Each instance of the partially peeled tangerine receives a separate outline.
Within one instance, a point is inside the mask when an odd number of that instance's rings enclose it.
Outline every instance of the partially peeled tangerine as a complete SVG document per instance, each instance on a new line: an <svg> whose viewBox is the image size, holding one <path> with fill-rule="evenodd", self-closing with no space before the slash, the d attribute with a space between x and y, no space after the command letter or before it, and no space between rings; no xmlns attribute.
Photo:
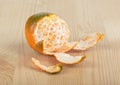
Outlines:
<svg viewBox="0 0 120 85"><path fill-rule="evenodd" d="M52 13L40 13L32 16L27 20L25 30L26 39L27 39L29 45L36 51L40 53L48 55L52 55L55 56L56 60L60 62L60 63L69 64L75 64L81 62L86 57L85 54L84 54L77 56L73 56L65 52L72 50L81 50L83 51L88 49L92 47L98 43L99 41L103 39L104 35L96 32L84 37L84 38L77 40L79 41L68 42L70 36L70 32L69 27L65 21L58 16ZM50 67L46 67L46 66L40 64L37 59L33 58L32 57L32 62L38 67L43 70L49 73L57 73L61 71L63 69L60 69L61 65L59 66L60 65Z"/></svg>

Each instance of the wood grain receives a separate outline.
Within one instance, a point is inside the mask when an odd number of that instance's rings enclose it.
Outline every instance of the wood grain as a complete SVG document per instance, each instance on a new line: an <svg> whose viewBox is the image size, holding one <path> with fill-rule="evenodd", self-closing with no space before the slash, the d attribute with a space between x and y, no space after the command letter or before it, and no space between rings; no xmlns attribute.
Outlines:
<svg viewBox="0 0 120 85"><path fill-rule="evenodd" d="M120 0L65 0L0 0L0 85L120 85L120 51L119 53L120 47ZM57 61L52 57L46 56L39 54L31 49L28 45L25 39L24 32L25 23L28 17L32 15L33 14L38 13L40 12L52 12L57 14L67 21L68 23L72 32L71 31L71 36L70 40L75 40L80 38L85 34L91 33L94 32L100 32L105 34L105 39L96 46L86 51L85 52L87 56L86 60L83 61L83 62L76 65L65 65L62 72L58 74L52 75L43 72L37 69L31 62L31 57L35 57L39 58L44 62L41 62L47 65L52 64L50 65L57 63ZM79 52L73 52L75 55L81 53Z"/></svg>

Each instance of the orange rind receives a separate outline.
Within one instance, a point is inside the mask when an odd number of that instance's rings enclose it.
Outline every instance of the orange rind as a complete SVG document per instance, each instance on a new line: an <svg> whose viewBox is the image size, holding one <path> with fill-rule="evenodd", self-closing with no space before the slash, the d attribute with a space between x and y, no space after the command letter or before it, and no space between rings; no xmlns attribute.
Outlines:
<svg viewBox="0 0 120 85"><path fill-rule="evenodd" d="M103 39L104 35L99 33L95 33L91 34L87 36L82 39L79 40L77 45L72 49L76 50L87 50L87 49L92 47L98 43L99 41Z"/></svg>
<svg viewBox="0 0 120 85"><path fill-rule="evenodd" d="M48 73L54 74L55 73L59 73L62 69L62 65L60 64L58 64L54 66L46 66L40 63L40 61L34 58L32 58L32 61L34 65L35 65L42 70Z"/></svg>
<svg viewBox="0 0 120 85"><path fill-rule="evenodd" d="M87 57L85 55L75 56L70 55L65 53L55 53L54 56L56 57L57 61L58 61L64 64L75 64L79 63Z"/></svg>

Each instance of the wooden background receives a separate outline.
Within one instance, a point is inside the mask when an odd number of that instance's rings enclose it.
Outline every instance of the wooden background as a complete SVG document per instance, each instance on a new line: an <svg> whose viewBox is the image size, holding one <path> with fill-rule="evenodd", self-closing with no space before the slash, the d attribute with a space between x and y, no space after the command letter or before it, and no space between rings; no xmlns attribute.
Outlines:
<svg viewBox="0 0 120 85"><path fill-rule="evenodd" d="M0 85L120 85L120 0L0 0ZM41 58L42 61L44 61L43 63L48 65L57 63L54 57L50 57L41 55L31 49L28 45L25 39L24 32L25 23L28 17L32 15L33 14L38 13L41 12L52 12L57 14L63 18L69 24L71 32L71 40L75 40L80 38L81 37L85 34L91 33L94 32L100 32L105 34L105 37L103 41L98 44L94 47L86 51L85 52L87 56L87 58L82 62L78 64L74 65L65 65L61 73L53 75L49 74L48 74L37 69L31 62L31 57L34 57ZM81 52L78 52L74 54L78 54Z"/></svg>

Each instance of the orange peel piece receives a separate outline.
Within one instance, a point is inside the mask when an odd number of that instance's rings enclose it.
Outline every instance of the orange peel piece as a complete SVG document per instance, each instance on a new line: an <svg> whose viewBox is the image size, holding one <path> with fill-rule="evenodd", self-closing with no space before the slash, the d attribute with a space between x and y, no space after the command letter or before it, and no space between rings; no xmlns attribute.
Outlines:
<svg viewBox="0 0 120 85"><path fill-rule="evenodd" d="M65 53L55 53L54 55L59 62L66 64L75 64L79 63L87 57L85 55L75 56L70 55Z"/></svg>
<svg viewBox="0 0 120 85"><path fill-rule="evenodd" d="M104 35L105 34L96 33L94 33L90 35L83 38L84 39L79 40L78 44L74 47L74 50L87 50L87 49L92 47L98 43L99 41L103 39Z"/></svg>
<svg viewBox="0 0 120 85"><path fill-rule="evenodd" d="M41 47L43 53L46 54L55 56L56 59L60 62L66 64L75 64L81 62L86 56L85 55L77 56L72 56L63 52L68 51L74 48L78 43L76 42L72 42L68 43L61 47L61 49L60 49L55 52L49 52L44 49L44 41L43 40L41 41L37 44L38 46L36 47ZM33 60L33 59L32 58L32 60ZM67 60L68 60L68 61L67 62Z"/></svg>
<svg viewBox="0 0 120 85"><path fill-rule="evenodd" d="M75 42L68 42L66 43L58 49L57 49L53 52L57 53L61 53L66 52L74 48L78 43L77 41Z"/></svg>
<svg viewBox="0 0 120 85"><path fill-rule="evenodd" d="M58 64L54 66L49 66L49 67L41 64L40 61L34 58L32 58L32 60L33 64L34 64L42 70L48 73L54 74L55 73L59 73L62 69L62 65L60 64Z"/></svg>

